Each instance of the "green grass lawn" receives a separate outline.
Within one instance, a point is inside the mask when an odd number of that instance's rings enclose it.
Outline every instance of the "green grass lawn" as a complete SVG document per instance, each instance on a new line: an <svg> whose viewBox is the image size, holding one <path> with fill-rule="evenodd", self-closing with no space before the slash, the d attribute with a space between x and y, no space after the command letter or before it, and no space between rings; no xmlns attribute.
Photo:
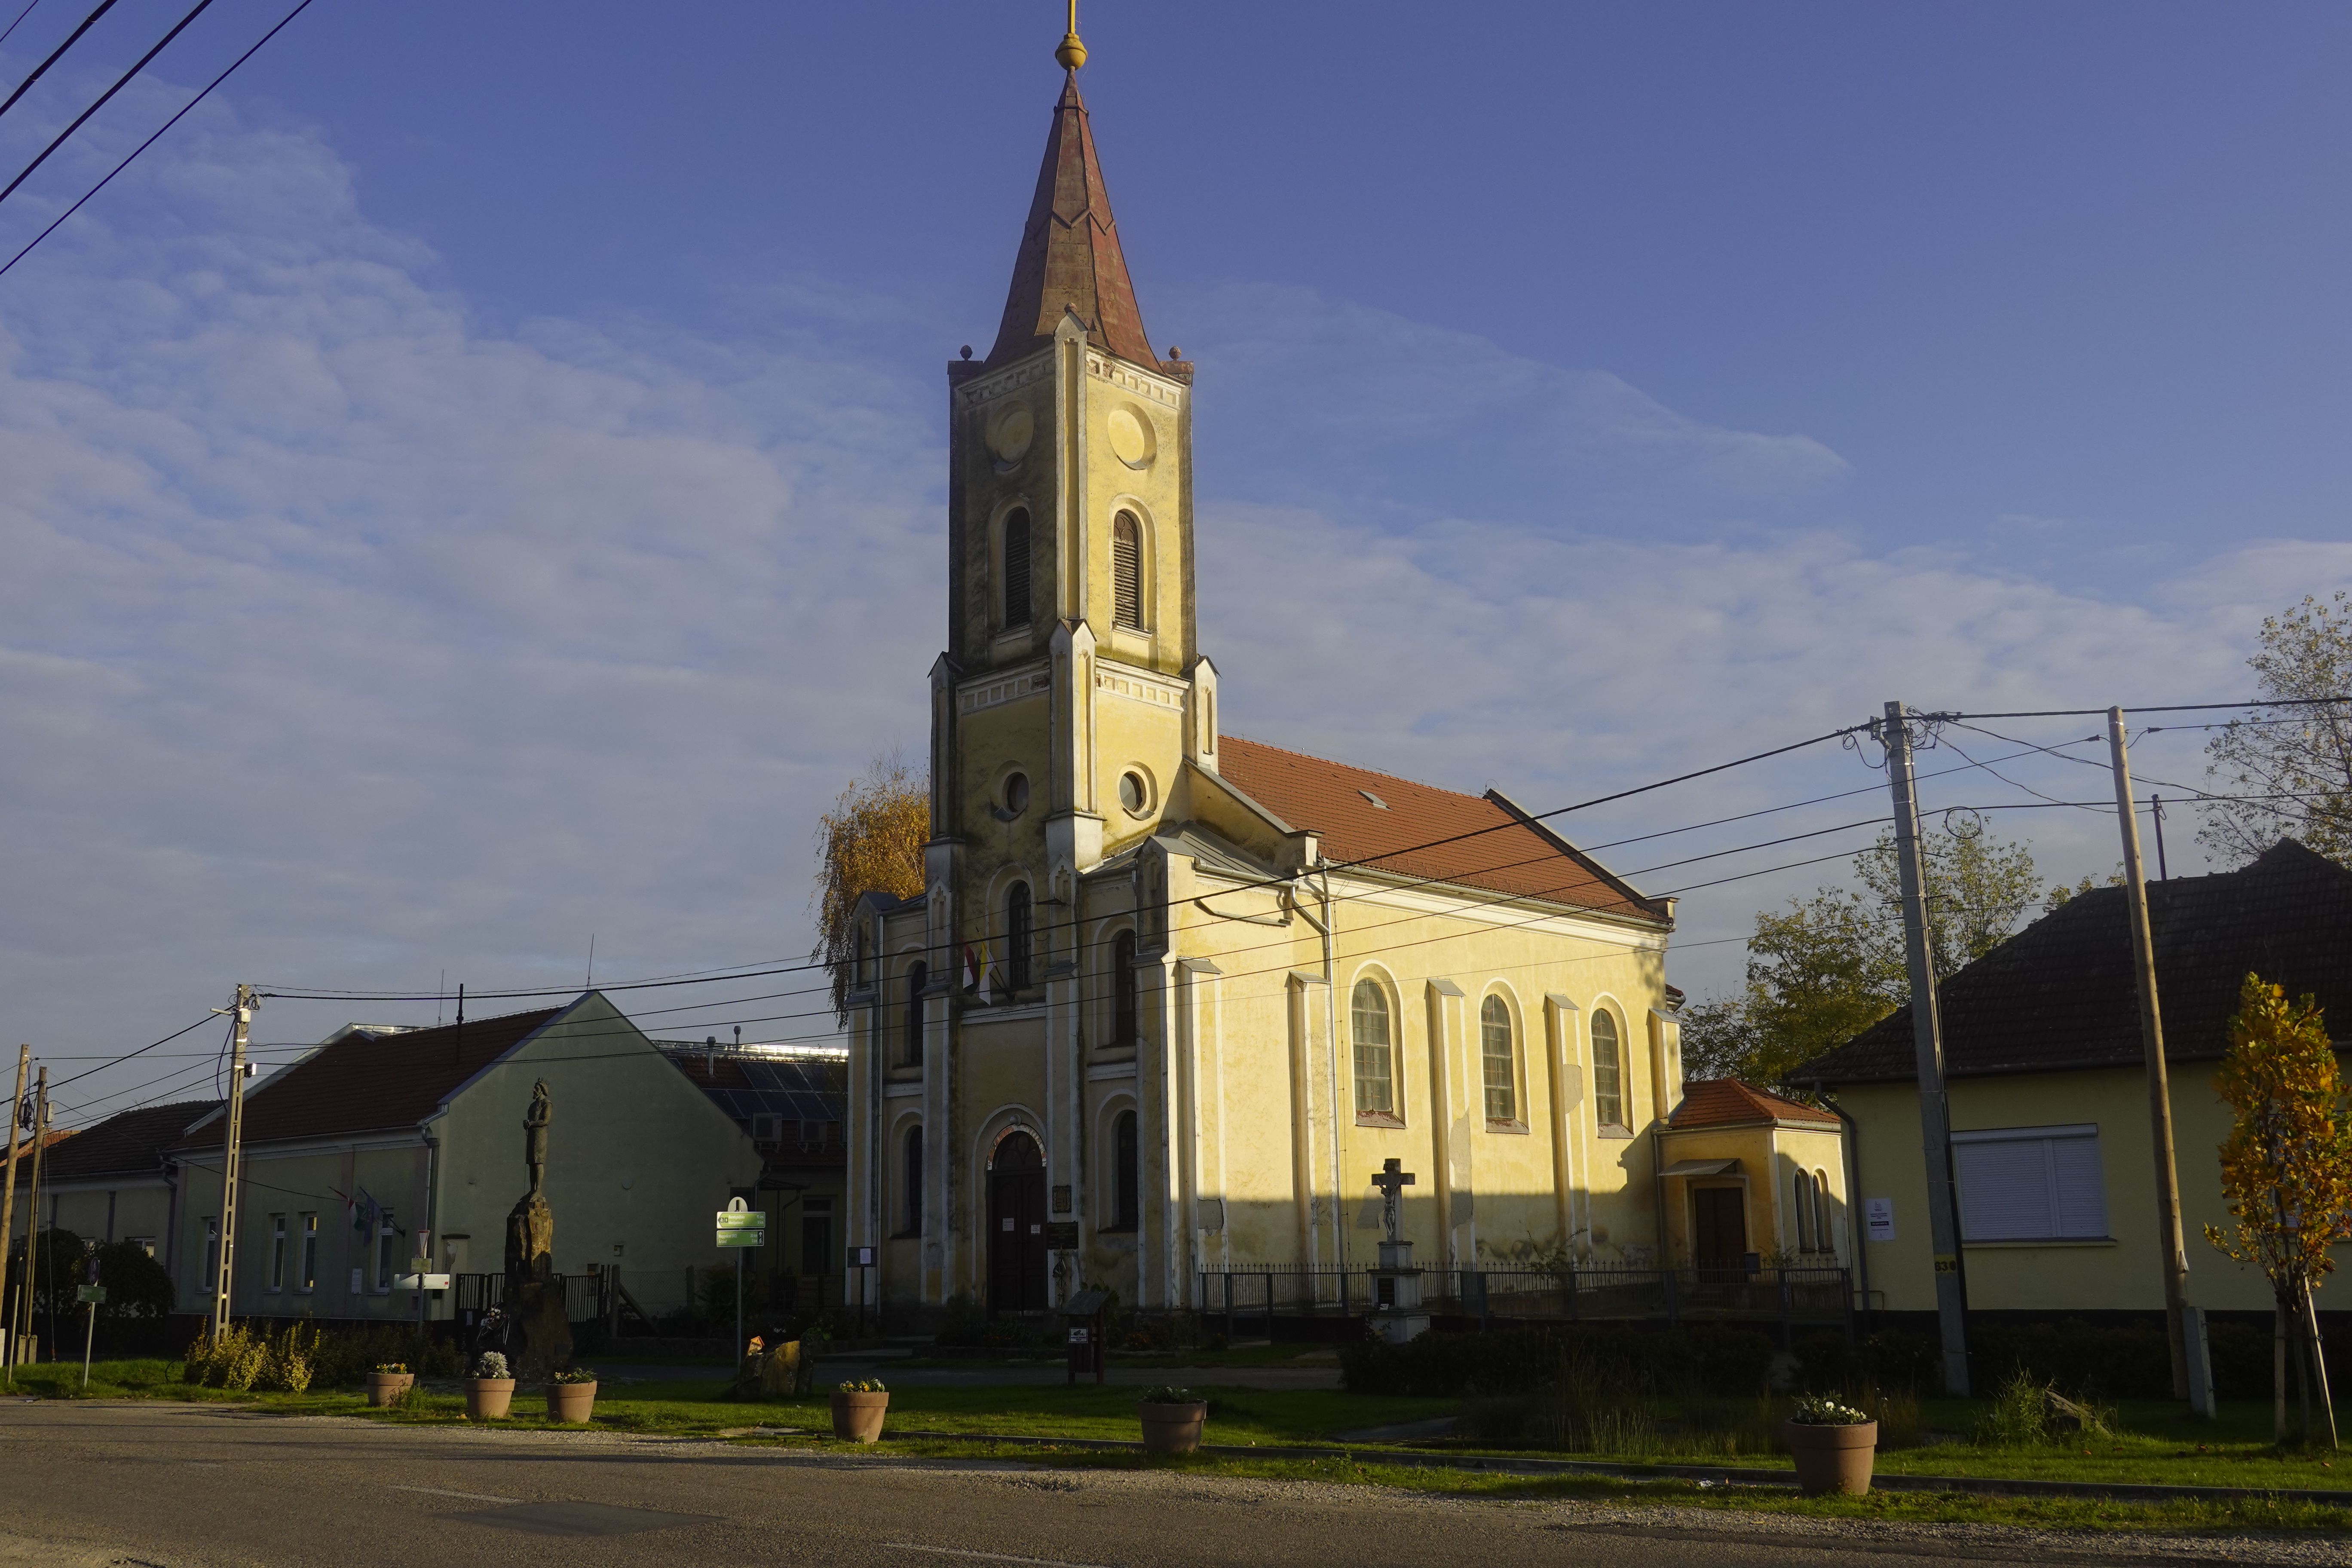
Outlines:
<svg viewBox="0 0 2352 1568"><path fill-rule="evenodd" d="M2263 1500L2157 1504L1880 1492L1861 1499L1802 1500L1784 1490L1591 1477L1526 1478L1383 1465L1383 1446L1353 1444L1349 1460L1255 1460L1244 1456L1171 1459L1123 1452L1045 1449L906 1436L916 1432L1133 1440L1139 1434L1135 1388L1044 1386L907 1388L893 1392L888 1443L894 1453L1009 1456L1047 1465L1113 1468L1174 1463L1219 1473L1337 1480L1496 1499L1585 1498L1660 1501L1889 1520L2002 1522L2042 1527L2197 1531L2261 1529L2352 1531L2352 1509ZM2158 1401L2117 1405L2113 1436L2038 1447L1985 1447L1965 1441L1884 1449L1877 1459L1882 1473L2352 1491L2334 1453L2272 1449L2267 1404L2231 1404L2219 1423L2198 1422ZM1202 1378L1199 1391L1212 1401L1208 1441L1223 1447L1328 1445L1340 1432L1428 1418L1459 1409L1454 1400L1354 1395L1336 1391L1223 1389ZM755 1427L798 1429L785 1443L830 1443L826 1401L728 1401L717 1377L606 1384L596 1403L599 1429L708 1437ZM88 1396L233 1402L284 1413L348 1415L396 1424L451 1424L463 1418L463 1397L426 1390L407 1408L372 1412L357 1391L236 1394L184 1384L176 1360L97 1363ZM1549 1457L1611 1461L1786 1467L1783 1454L1728 1453L1696 1437L1683 1454L1673 1432L1643 1455L1563 1454ZM16 1389L52 1397L81 1397L79 1365L57 1364L18 1369ZM1918 1421L1927 1431L1970 1431L1983 1407L1978 1402L1923 1400ZM546 1427L543 1402L535 1390L519 1393L509 1427ZM1462 1444L1456 1451L1509 1452Z"/></svg>

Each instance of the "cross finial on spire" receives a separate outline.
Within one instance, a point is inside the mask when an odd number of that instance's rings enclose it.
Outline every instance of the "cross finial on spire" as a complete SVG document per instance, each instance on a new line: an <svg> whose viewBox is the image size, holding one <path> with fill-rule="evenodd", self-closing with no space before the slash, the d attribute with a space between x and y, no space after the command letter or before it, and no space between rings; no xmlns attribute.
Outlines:
<svg viewBox="0 0 2352 1568"><path fill-rule="evenodd" d="M1068 0L1066 33L1055 52L1055 59L1068 70L1074 71L1084 66L1087 58L1087 52L1077 32L1077 0Z"/></svg>

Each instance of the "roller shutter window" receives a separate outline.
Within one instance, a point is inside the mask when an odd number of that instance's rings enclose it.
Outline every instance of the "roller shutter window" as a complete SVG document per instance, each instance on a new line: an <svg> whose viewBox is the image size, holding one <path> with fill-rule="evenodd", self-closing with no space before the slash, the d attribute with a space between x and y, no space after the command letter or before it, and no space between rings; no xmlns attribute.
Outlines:
<svg viewBox="0 0 2352 1568"><path fill-rule="evenodd" d="M2095 1124L1954 1133L1954 1155L1960 1201L1964 1241L2105 1239L2108 1233L2097 1129Z"/></svg>
<svg viewBox="0 0 2352 1568"><path fill-rule="evenodd" d="M1120 628L1143 630L1139 525L1134 515L1122 511L1116 515L1112 531L1112 558L1114 597L1114 624Z"/></svg>

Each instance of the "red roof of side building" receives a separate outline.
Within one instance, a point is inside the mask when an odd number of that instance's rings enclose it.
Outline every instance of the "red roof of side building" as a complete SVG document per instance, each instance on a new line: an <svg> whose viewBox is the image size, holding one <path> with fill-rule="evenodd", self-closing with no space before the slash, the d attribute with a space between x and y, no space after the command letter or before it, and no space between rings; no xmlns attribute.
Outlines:
<svg viewBox="0 0 2352 1568"><path fill-rule="evenodd" d="M509 1015L387 1036L356 1032L322 1047L300 1064L272 1078L245 1101L243 1131L247 1142L259 1142L414 1126L434 1112L449 1094L566 1009L562 1008ZM174 1145L181 1150L218 1149L224 1139L226 1118L215 1114Z"/></svg>
<svg viewBox="0 0 2352 1568"><path fill-rule="evenodd" d="M1219 776L1296 830L1315 830L1328 858L1371 869L1497 891L1652 921L1664 921L1665 910L1540 825L1531 824L1491 792L1484 796L1462 794L1227 735L1219 739Z"/></svg>
<svg viewBox="0 0 2352 1568"><path fill-rule="evenodd" d="M1834 1114L1818 1108L1780 1097L1734 1079L1690 1080L1685 1084L1685 1098L1670 1115L1667 1125L1677 1130L1711 1126L1750 1124L1769 1121L1802 1122L1834 1129L1840 1124Z"/></svg>

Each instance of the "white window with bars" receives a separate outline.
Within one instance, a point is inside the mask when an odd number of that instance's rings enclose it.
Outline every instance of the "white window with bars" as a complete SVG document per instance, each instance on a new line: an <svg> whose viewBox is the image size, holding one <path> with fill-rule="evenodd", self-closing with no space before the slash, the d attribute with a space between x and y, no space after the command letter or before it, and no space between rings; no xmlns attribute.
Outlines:
<svg viewBox="0 0 2352 1568"><path fill-rule="evenodd" d="M1952 1136L1964 1241L2106 1240L2108 1233L2097 1124L1957 1131Z"/></svg>

